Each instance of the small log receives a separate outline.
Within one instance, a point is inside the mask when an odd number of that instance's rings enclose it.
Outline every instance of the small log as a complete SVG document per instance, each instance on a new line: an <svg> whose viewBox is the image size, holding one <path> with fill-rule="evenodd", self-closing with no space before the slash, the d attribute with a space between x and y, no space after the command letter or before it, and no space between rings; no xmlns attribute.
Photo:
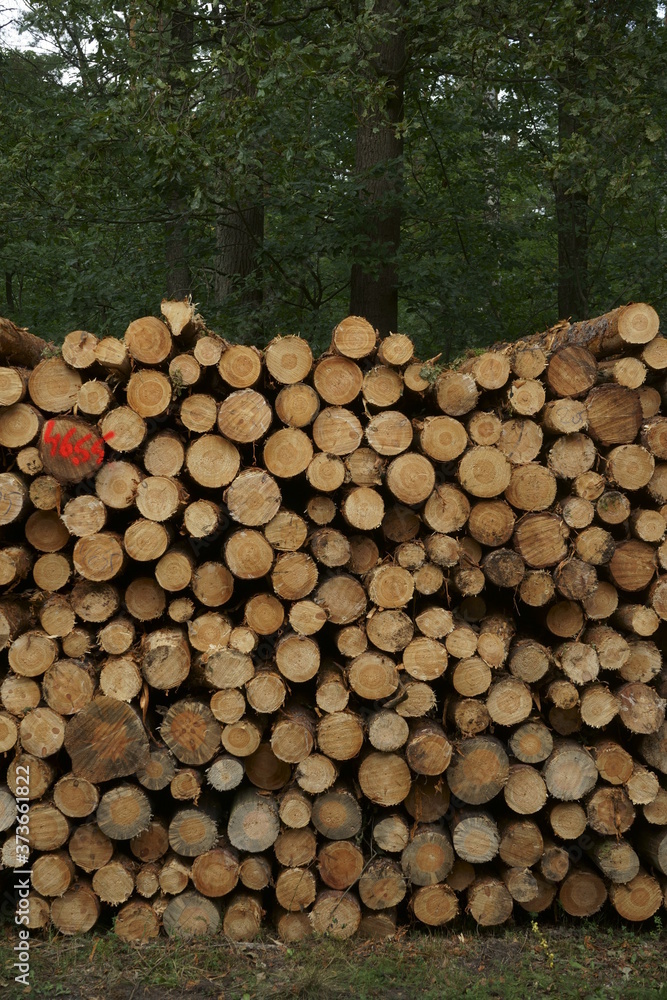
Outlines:
<svg viewBox="0 0 667 1000"><path fill-rule="evenodd" d="M574 495L565 499L561 504L561 513L564 520L569 528L580 529L584 529L590 525L593 519L595 512L593 505L589 500Z"/></svg>
<svg viewBox="0 0 667 1000"><path fill-rule="evenodd" d="M636 761L633 764L632 772L624 785L629 798L633 805L647 805L655 801L661 791L657 776L651 771Z"/></svg>
<svg viewBox="0 0 667 1000"><path fill-rule="evenodd" d="M333 713L342 711L347 707L349 699L349 693L343 672L334 662L325 662L318 673L316 696L316 702L319 709L327 713Z"/></svg>
<svg viewBox="0 0 667 1000"><path fill-rule="evenodd" d="M297 764L310 754L314 746L314 737L316 722L315 714L295 702L287 705L272 727L271 748L277 758L287 763Z"/></svg>
<svg viewBox="0 0 667 1000"><path fill-rule="evenodd" d="M361 810L354 796L347 789L339 787L318 796L313 804L312 819L313 825L317 831L330 840L341 840L355 837L361 828L362 818Z"/></svg>
<svg viewBox="0 0 667 1000"><path fill-rule="evenodd" d="M41 691L39 686L35 681L9 673L5 678L0 686L0 701L5 709L12 715L19 717L38 705L41 698Z"/></svg>
<svg viewBox="0 0 667 1000"><path fill-rule="evenodd" d="M247 888L254 891L261 891L271 884L272 878L272 868L269 859L261 855L250 855L244 859L240 866L239 875L241 883Z"/></svg>
<svg viewBox="0 0 667 1000"><path fill-rule="evenodd" d="M55 641L43 631L39 630L23 631L10 645L8 653L9 664L15 674L24 677L35 677L44 674L52 665L55 661L58 647ZM16 628L20 627L21 618L12 605L6 605L3 610L9 623L14 618ZM13 627L10 623L9 628Z"/></svg>
<svg viewBox="0 0 667 1000"><path fill-rule="evenodd" d="M558 396L576 397L584 394L595 385L598 375L598 371L594 355L584 347L576 345L568 345L559 349L552 355L547 367L546 380L553 393Z"/></svg>
<svg viewBox="0 0 667 1000"><path fill-rule="evenodd" d="M48 757L56 754L63 744L65 732L65 720L58 714L49 708L39 707L27 713L21 721L19 729L21 745L26 752L38 757Z"/></svg>
<svg viewBox="0 0 667 1000"><path fill-rule="evenodd" d="M513 903L511 895L502 881L490 876L481 876L467 889L468 904L467 908L477 923L483 926L493 926L501 924L508 920L511 916Z"/></svg>
<svg viewBox="0 0 667 1000"><path fill-rule="evenodd" d="M523 416L533 416L539 412L544 405L546 396L544 387L539 380L532 378L518 378L513 381L508 392L508 400L511 410Z"/></svg>
<svg viewBox="0 0 667 1000"><path fill-rule="evenodd" d="M173 384L184 388L194 386L199 381L202 375L202 367L196 357L193 354L186 353L177 355L170 360L169 367L169 376Z"/></svg>
<svg viewBox="0 0 667 1000"><path fill-rule="evenodd" d="M501 835L499 849L499 855L503 862L509 866L515 868L531 867L537 863L542 856L544 848L543 838L539 826L532 820L524 819L507 818L499 822L499 831Z"/></svg>
<svg viewBox="0 0 667 1000"><path fill-rule="evenodd" d="M642 682L636 681L622 686L616 693L619 703L619 716L625 727L634 733L649 734L658 732L665 720L665 700L660 697L655 690Z"/></svg>
<svg viewBox="0 0 667 1000"><path fill-rule="evenodd" d="M75 866L69 855L63 850L46 853L36 858L32 864L32 877L31 882L32 886L41 896L50 897L60 897L69 889L74 880L75 874Z"/></svg>
<svg viewBox="0 0 667 1000"><path fill-rule="evenodd" d="M215 934L220 928L220 913L218 907L209 899L194 891L186 891L172 898L167 905L162 916L162 922L168 936L180 938L187 941L195 937Z"/></svg>
<svg viewBox="0 0 667 1000"><path fill-rule="evenodd" d="M534 814L542 809L546 802L547 792L544 780L537 770L528 764L522 763L511 766L508 780L503 791L505 802L513 812L522 815Z"/></svg>
<svg viewBox="0 0 667 1000"><path fill-rule="evenodd" d="M630 444L638 434L642 420L642 413L638 393L632 389L617 385L603 385L592 389L586 400L586 408L589 434L602 445Z"/></svg>
<svg viewBox="0 0 667 1000"><path fill-rule="evenodd" d="M121 784L103 794L96 813L96 819L100 830L108 837L114 840L128 840L146 830L152 815L149 801L145 793L135 785Z"/></svg>
<svg viewBox="0 0 667 1000"><path fill-rule="evenodd" d="M566 435L586 431L588 427L588 414L585 402L568 398L563 398L546 403L542 415L542 422L544 429L554 434L561 434Z"/></svg>
<svg viewBox="0 0 667 1000"><path fill-rule="evenodd" d="M500 837L496 823L492 816L487 812L479 810L467 810L453 817L450 824L452 831L452 838L454 850L459 858L472 864L480 864L492 860L498 853L500 845Z"/></svg>
<svg viewBox="0 0 667 1000"><path fill-rule="evenodd" d="M148 759L145 765L137 771L136 776L141 785L150 790L157 791L166 788L170 783L175 773L175 762L170 752L165 749L158 748L150 751Z"/></svg>
<svg viewBox="0 0 667 1000"><path fill-rule="evenodd" d="M548 604L554 596L555 586L552 575L544 570L533 570L525 573L519 588L519 596L524 603L532 607L542 607Z"/></svg>
<svg viewBox="0 0 667 1000"><path fill-rule="evenodd" d="M196 857L191 867L191 877L195 889L203 895L209 898L218 898L228 894L236 887L239 877L239 862L238 853L228 846L219 846Z"/></svg>
<svg viewBox="0 0 667 1000"><path fill-rule="evenodd" d="M95 822L78 826L73 832L68 844L68 850L71 858L75 865L88 873L95 871L107 864L113 856L113 845L111 840L103 834Z"/></svg>
<svg viewBox="0 0 667 1000"><path fill-rule="evenodd" d="M311 864L315 859L317 852L317 841L314 831L308 827L300 830L287 829L282 831L277 838L273 846L275 856L279 863L285 867L299 867Z"/></svg>
<svg viewBox="0 0 667 1000"><path fill-rule="evenodd" d="M132 945L145 944L159 937L159 919L150 903L139 900L131 900L118 911L114 923L114 933L123 941Z"/></svg>
<svg viewBox="0 0 667 1000"><path fill-rule="evenodd" d="M346 406L357 398L362 389L364 382L364 376L358 365L350 359L335 355L331 355L319 361L315 367L313 374L313 384L320 397L327 403L337 406Z"/></svg>
<svg viewBox="0 0 667 1000"><path fill-rule="evenodd" d="M364 733L360 718L354 713L347 711L326 714L317 725L317 741L319 749L331 759L337 761L351 759L357 756L363 745Z"/></svg>
<svg viewBox="0 0 667 1000"><path fill-rule="evenodd" d="M570 864L570 859L568 851L563 847L550 840L545 840L543 853L540 862L540 872L546 881L554 883L559 883L565 878L568 872Z"/></svg>
<svg viewBox="0 0 667 1000"><path fill-rule="evenodd" d="M474 444L482 446L491 446L497 443L502 429L502 422L496 414L490 412L474 411L467 420L467 430L469 438Z"/></svg>
<svg viewBox="0 0 667 1000"><path fill-rule="evenodd" d="M296 383L284 387L278 394L274 402L274 409L281 422L291 427L302 428L306 427L312 423L318 414L320 406L320 400L316 391L310 386L300 383Z"/></svg>
<svg viewBox="0 0 667 1000"><path fill-rule="evenodd" d="M661 826L667 826L667 793L664 788L660 788L656 796L650 803L646 804L642 807L642 811L647 822Z"/></svg>
<svg viewBox="0 0 667 1000"><path fill-rule="evenodd" d="M336 939L344 940L353 936L358 929L361 921L361 909L356 896L348 891L340 891L328 889L319 893L310 913L310 917L315 934L326 934Z"/></svg>
<svg viewBox="0 0 667 1000"><path fill-rule="evenodd" d="M403 801L409 792L411 784L409 768L403 759L395 754L376 752L371 752L364 759L359 767L358 778L359 784L365 796L373 802L382 806L393 806Z"/></svg>
<svg viewBox="0 0 667 1000"><path fill-rule="evenodd" d="M224 754L214 760L206 772L208 784L218 791L229 791L239 786L244 776L245 770L242 762L237 758L228 754Z"/></svg>
<svg viewBox="0 0 667 1000"><path fill-rule="evenodd" d="M92 929L99 917L101 912L100 900L89 884L83 881L77 883L62 896L54 900L51 907L51 919L54 925L62 934L69 935L87 932Z"/></svg>
<svg viewBox="0 0 667 1000"><path fill-rule="evenodd" d="M399 853L407 846L410 834L406 820L400 814L390 813L375 821L373 827L373 838L381 850L393 853Z"/></svg>
<svg viewBox="0 0 667 1000"><path fill-rule="evenodd" d="M500 871L501 878L513 899L514 900L521 903L526 903L534 897L538 891L538 886L537 879L533 872L528 869L514 868L505 868Z"/></svg>
<svg viewBox="0 0 667 1000"><path fill-rule="evenodd" d="M437 405L443 413L453 417L459 417L471 412L478 405L479 393L474 377L467 373L448 370L443 372L438 376L435 386L435 390Z"/></svg>
<svg viewBox="0 0 667 1000"><path fill-rule="evenodd" d="M619 915L626 919L634 921L643 921L648 919L656 913L662 902L662 890L658 880L645 872L640 871L630 880L621 884L613 884L609 886L609 899L612 905Z"/></svg>
<svg viewBox="0 0 667 1000"><path fill-rule="evenodd" d="M500 792L506 783L509 775L509 761L500 740L487 736L479 736L463 741L458 752L454 756L447 772L448 782L452 793L464 802L471 805L478 805L488 802Z"/></svg>
<svg viewBox="0 0 667 1000"><path fill-rule="evenodd" d="M417 822L432 823L440 821L447 813L450 801L450 793L446 784L440 776L418 776L413 782L410 790L403 803L405 809Z"/></svg>
<svg viewBox="0 0 667 1000"><path fill-rule="evenodd" d="M41 440L33 451L25 447L33 444L40 433L43 423L42 414L34 407L25 403L16 403L2 410L0 414L0 443L3 447L25 449L22 462L16 464L28 466L24 471L28 475L34 475L44 470L42 455L43 445Z"/></svg>
<svg viewBox="0 0 667 1000"><path fill-rule="evenodd" d="M172 396L172 386L169 378L160 372L149 369L143 369L132 373L126 387L128 406L142 418L159 417L168 410Z"/></svg>
<svg viewBox="0 0 667 1000"><path fill-rule="evenodd" d="M349 316L334 328L332 336L332 349L345 357L357 359L367 356L375 350L377 337L377 333L367 321L361 317Z"/></svg>
<svg viewBox="0 0 667 1000"><path fill-rule="evenodd" d="M296 788L290 788L280 796L279 805L279 813L281 821L290 828L299 829L306 827L310 821L312 810L311 800Z"/></svg>
<svg viewBox="0 0 667 1000"><path fill-rule="evenodd" d="M443 773L449 765L452 757L453 749L442 728L432 720L416 720L410 728L410 734L406 744L405 756L408 763L414 773L427 775L438 775Z"/></svg>
<svg viewBox="0 0 667 1000"><path fill-rule="evenodd" d="M574 742L565 740L555 744L554 749L544 765L543 776L550 794L555 798L566 802L578 800L593 788L596 782L598 773L594 760L585 748Z"/></svg>
<svg viewBox="0 0 667 1000"><path fill-rule="evenodd" d="M364 869L364 859L363 852L354 842L346 840L324 842L317 855L318 871L322 880L328 887L338 890L346 889L357 883Z"/></svg>
<svg viewBox="0 0 667 1000"><path fill-rule="evenodd" d="M20 752L13 759L8 767L6 777L7 785L14 796L16 796L18 787L25 789L25 768L28 768L30 779L27 798L32 801L42 798L53 783L56 777L55 767L49 762L25 753Z"/></svg>
<svg viewBox="0 0 667 1000"><path fill-rule="evenodd" d="M393 752L401 748L405 743L409 734L409 727L407 721L392 710L380 710L371 716L368 723L368 739L372 746L379 751L388 752Z"/></svg>
<svg viewBox="0 0 667 1000"><path fill-rule="evenodd" d="M549 811L549 821L555 835L564 840L576 840L584 832L587 822L586 810L577 802L563 802L553 805Z"/></svg>
<svg viewBox="0 0 667 1000"><path fill-rule="evenodd" d="M267 849L275 842L280 830L280 824L277 803L272 796L258 792L253 789L247 789L236 794L231 808L227 831L228 836L234 847L253 853L257 853Z"/></svg>
<svg viewBox="0 0 667 1000"><path fill-rule="evenodd" d="M119 856L103 867L97 870L93 876L92 887L102 902L117 906L127 901L130 897L135 887L135 878L134 865L129 859Z"/></svg>
<svg viewBox="0 0 667 1000"><path fill-rule="evenodd" d="M584 868L577 867L571 870L561 885L558 898L563 908L570 916L585 917L590 917L599 911L607 898L607 890L604 882L598 875Z"/></svg>
<svg viewBox="0 0 667 1000"><path fill-rule="evenodd" d="M133 321L128 327L124 336L124 343L131 357L145 365L158 365L168 357L172 348L172 341L169 328L157 318L148 316Z"/></svg>
<svg viewBox="0 0 667 1000"><path fill-rule="evenodd" d="M264 527L265 536L275 550L283 552L296 552L304 543L308 534L308 526L305 520L292 511L281 509Z"/></svg>
<svg viewBox="0 0 667 1000"><path fill-rule="evenodd" d="M143 461L146 471L153 476L159 476L174 477L180 475L185 459L185 446L180 436L172 430L165 430L151 437L144 451Z"/></svg>
<svg viewBox="0 0 667 1000"><path fill-rule="evenodd" d="M185 468L195 483L207 489L216 489L227 486L233 481L239 470L240 456L236 447L220 435L203 433L189 445L185 454ZM190 512L190 521L197 515Z"/></svg>
<svg viewBox="0 0 667 1000"><path fill-rule="evenodd" d="M282 870L277 877L274 889L276 900L281 907L290 912L302 912L314 902L317 894L316 878L312 872L303 868L288 868Z"/></svg>
<svg viewBox="0 0 667 1000"><path fill-rule="evenodd" d="M338 775L338 771L333 761L321 754L313 753L296 767L294 776L300 788L311 794L319 794L330 788L334 783Z"/></svg>
<svg viewBox="0 0 667 1000"><path fill-rule="evenodd" d="M395 906L402 901L406 893L406 882L398 863L389 858L376 858L371 860L365 868L359 880L359 895L363 904L372 910L385 910Z"/></svg>
<svg viewBox="0 0 667 1000"><path fill-rule="evenodd" d="M262 361L260 352L255 347L235 344L226 346L221 355L218 364L218 371L223 380L229 385L236 389L250 388L258 382L262 373Z"/></svg>
<svg viewBox="0 0 667 1000"><path fill-rule="evenodd" d="M454 861L454 854L451 840L448 834L437 826L419 826L401 854L401 867L406 878L411 884L420 886L431 885L443 881L452 869Z"/></svg>
<svg viewBox="0 0 667 1000"><path fill-rule="evenodd" d="M589 827L597 833L603 836L619 836L627 831L635 820L635 810L623 787L612 787L600 786L589 797L586 804L586 814Z"/></svg>
<svg viewBox="0 0 667 1000"><path fill-rule="evenodd" d="M455 892L447 885L434 885L422 887L416 890L411 897L410 906L415 918L428 926L442 926L452 920L458 915L459 909L458 901Z"/></svg>
<svg viewBox="0 0 667 1000"><path fill-rule="evenodd" d="M200 808L180 809L174 816L169 824L168 835L169 847L178 854L187 857L196 857L209 851L214 845L219 837L216 822L207 812Z"/></svg>
<svg viewBox="0 0 667 1000"><path fill-rule="evenodd" d="M621 839L611 838L604 838L597 841L589 851L589 855L594 863L612 883L624 883L629 882L639 873L639 858L630 843Z"/></svg>

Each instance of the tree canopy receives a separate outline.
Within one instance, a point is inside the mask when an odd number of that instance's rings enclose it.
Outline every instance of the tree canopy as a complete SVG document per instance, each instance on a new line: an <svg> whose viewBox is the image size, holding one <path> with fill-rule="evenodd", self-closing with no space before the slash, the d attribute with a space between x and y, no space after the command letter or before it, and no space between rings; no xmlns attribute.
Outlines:
<svg viewBox="0 0 667 1000"><path fill-rule="evenodd" d="M397 328L414 336L424 357L518 337L568 315L579 319L633 299L649 300L660 312L667 297L664 99L667 27L656 4L583 0L472 0L337 0L327 3L268 0L122 2L110 7L97 0L33 1L0 36L0 285L0 313L55 341L75 327L121 336L130 318L155 311L161 296L191 294L210 326L231 339L261 341L296 331L322 347L334 323L349 311L363 311L384 332Z"/></svg>

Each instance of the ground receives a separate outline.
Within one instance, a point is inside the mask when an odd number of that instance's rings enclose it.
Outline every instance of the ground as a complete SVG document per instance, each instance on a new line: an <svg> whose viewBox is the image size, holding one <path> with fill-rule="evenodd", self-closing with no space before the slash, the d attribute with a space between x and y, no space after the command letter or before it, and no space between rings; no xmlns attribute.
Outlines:
<svg viewBox="0 0 667 1000"><path fill-rule="evenodd" d="M189 943L164 940L139 949L125 946L111 933L70 938L32 936L30 991L14 982L12 947L16 941L12 928L5 929L0 945L0 987L4 998L62 997L76 1000L258 1000L338 1000L351 995L357 1000L459 1000L462 996L471 1000L531 1000L538 997L584 1000L667 998L667 938L659 917L637 931L626 927L603 927L592 923L566 927L531 924L493 931L464 926L461 930L428 933L407 931L391 942L340 942L324 939L288 947L269 936L252 945L235 945L223 940Z"/></svg>

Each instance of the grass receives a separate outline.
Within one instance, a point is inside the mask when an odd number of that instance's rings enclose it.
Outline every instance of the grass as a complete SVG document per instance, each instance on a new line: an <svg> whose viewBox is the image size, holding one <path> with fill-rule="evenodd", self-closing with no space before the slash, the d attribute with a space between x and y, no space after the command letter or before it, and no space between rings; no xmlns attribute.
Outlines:
<svg viewBox="0 0 667 1000"><path fill-rule="evenodd" d="M658 921L652 930L604 929L589 923L574 927L532 926L494 931L469 930L431 934L408 932L389 942L341 942L324 939L288 947L269 936L251 946L234 945L221 938L187 943L164 939L143 948L128 948L110 933L69 938L32 936L30 998L62 997L74 1000L217 1000L338 1000L351 995L355 1000L459 1000L462 996L468 1000L531 1000L538 997L553 997L559 1000L647 1000L652 997L667 1000L666 938ZM8 928L0 942L0 987L4 998L25 997L28 991L13 981L13 931Z"/></svg>

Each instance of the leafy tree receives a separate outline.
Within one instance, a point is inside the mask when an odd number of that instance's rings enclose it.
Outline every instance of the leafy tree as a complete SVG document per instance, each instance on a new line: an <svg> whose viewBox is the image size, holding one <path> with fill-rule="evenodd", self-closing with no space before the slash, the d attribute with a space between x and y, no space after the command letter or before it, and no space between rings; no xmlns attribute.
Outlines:
<svg viewBox="0 0 667 1000"><path fill-rule="evenodd" d="M97 0L32 0L22 25L35 39L34 49L0 48L0 310L54 339L76 326L121 335L131 317L155 310L159 296L190 291L212 326L232 339L259 340L298 331L323 347L334 322L349 310L365 313L384 331L399 328L413 334L423 355L453 356L466 348L531 332L563 315L593 314L633 298L665 305L666 184L664 174L665 25L648 2L607 4L597 0L500 0L493 4L458 0L301 2L297 0L243 0L206 4L191 0L128 0L111 8Z"/></svg>

